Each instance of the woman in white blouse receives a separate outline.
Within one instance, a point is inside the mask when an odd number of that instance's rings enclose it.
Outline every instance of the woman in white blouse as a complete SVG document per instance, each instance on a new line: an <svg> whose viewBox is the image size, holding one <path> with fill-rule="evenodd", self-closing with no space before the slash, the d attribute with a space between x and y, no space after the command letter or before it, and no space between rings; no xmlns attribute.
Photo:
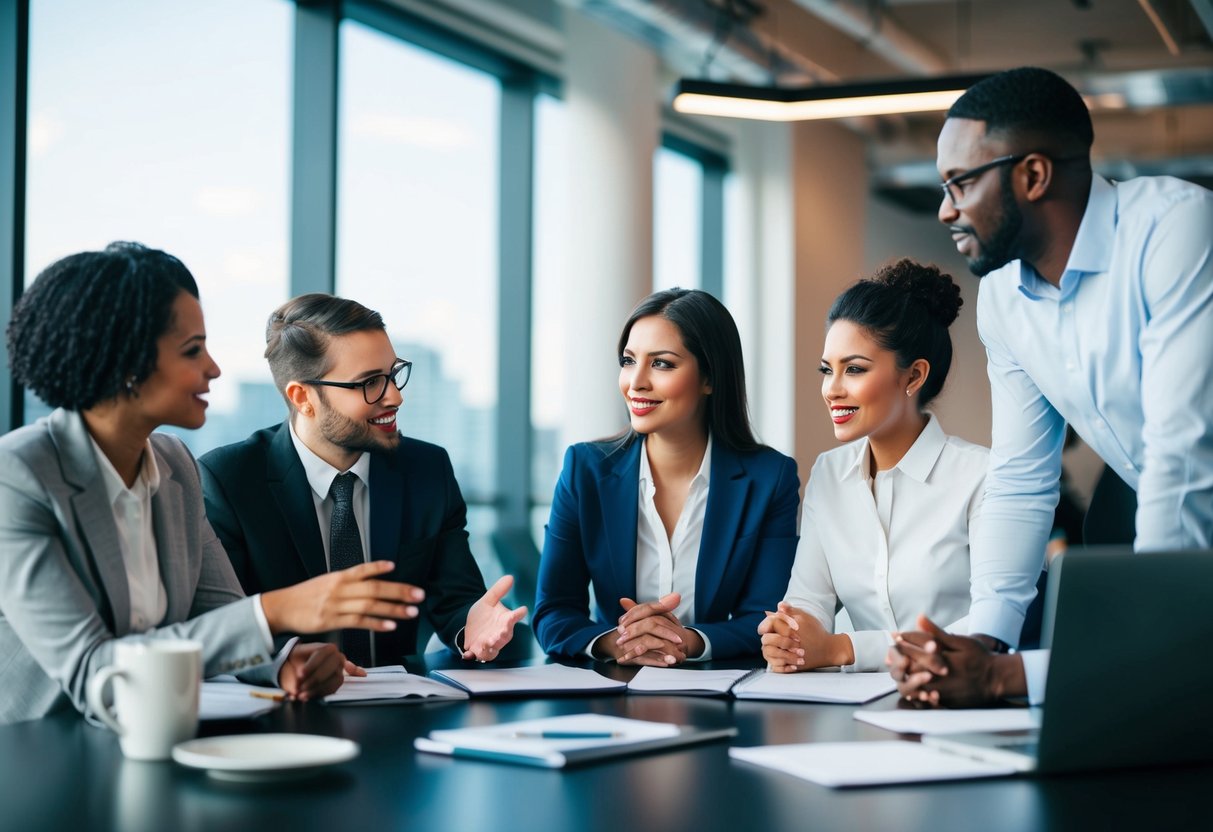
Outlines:
<svg viewBox="0 0 1213 832"><path fill-rule="evenodd" d="M800 541L785 601L759 625L764 657L773 671L792 672L832 665L851 671L882 669L892 632L912 626L923 610L936 619L955 623L967 615L969 600L969 540L979 516L988 450L945 434L936 417L924 409L942 390L953 355L948 326L956 319L962 302L957 285L937 268L903 259L849 288L832 305L821 365L823 395L838 438L845 446L821 454L813 467L804 497ZM848 611L854 632L833 634L835 616L840 606Z"/></svg>

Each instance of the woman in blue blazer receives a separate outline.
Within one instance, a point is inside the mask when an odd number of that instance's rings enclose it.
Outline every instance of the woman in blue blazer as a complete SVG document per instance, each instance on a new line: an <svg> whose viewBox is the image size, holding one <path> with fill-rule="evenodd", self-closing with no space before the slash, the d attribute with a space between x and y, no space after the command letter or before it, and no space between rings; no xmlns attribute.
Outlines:
<svg viewBox="0 0 1213 832"><path fill-rule="evenodd" d="M784 593L795 553L799 482L794 460L758 443L749 424L740 338L731 315L717 299L699 290L674 289L649 295L629 316L619 340L620 390L630 414L631 427L615 438L570 446L554 496L540 565L534 628L541 647L554 656L586 656L629 664L668 666L683 662L760 653L757 625ZM589 590L592 585L596 610L591 615Z"/></svg>

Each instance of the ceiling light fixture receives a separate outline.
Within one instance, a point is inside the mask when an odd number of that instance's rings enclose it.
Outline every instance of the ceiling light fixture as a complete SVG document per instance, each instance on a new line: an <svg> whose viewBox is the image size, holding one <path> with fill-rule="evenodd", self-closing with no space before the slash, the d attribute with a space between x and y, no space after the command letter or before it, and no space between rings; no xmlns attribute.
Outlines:
<svg viewBox="0 0 1213 832"><path fill-rule="evenodd" d="M680 79L675 90L672 108L682 113L775 121L830 119L945 110L969 87L987 75L970 75L808 86L795 88L744 85L691 79Z"/></svg>

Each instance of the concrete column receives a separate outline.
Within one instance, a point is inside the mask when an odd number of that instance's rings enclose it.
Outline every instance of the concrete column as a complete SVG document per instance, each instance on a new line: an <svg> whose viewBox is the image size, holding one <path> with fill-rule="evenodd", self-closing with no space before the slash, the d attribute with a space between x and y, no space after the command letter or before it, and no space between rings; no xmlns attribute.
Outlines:
<svg viewBox="0 0 1213 832"><path fill-rule="evenodd" d="M626 316L652 286L653 160L660 133L656 58L646 49L617 32L574 14L567 15L565 97L568 122L568 166L566 180L571 190L569 228L565 321L567 417L562 431L565 444L610 435L626 425L626 411L617 387L616 343Z"/></svg>
<svg viewBox="0 0 1213 832"><path fill-rule="evenodd" d="M867 185L868 175L862 138L842 126L823 122L804 122L794 126L792 176L795 193L795 335L794 402L796 429L795 454L804 480L818 454L837 445L821 394L818 368L824 342L826 313L837 294L864 275ZM880 235L880 229L867 229L867 233Z"/></svg>
<svg viewBox="0 0 1213 832"><path fill-rule="evenodd" d="M794 305L790 301L795 294L794 239L794 196L791 177L791 130L787 125L743 122L734 130L733 162L737 192L728 207L734 211L726 219L731 247L727 252L724 299L739 326L746 363L748 393L752 419L760 441L792 455L795 448L795 415L794 398L796 357L791 348L795 329Z"/></svg>

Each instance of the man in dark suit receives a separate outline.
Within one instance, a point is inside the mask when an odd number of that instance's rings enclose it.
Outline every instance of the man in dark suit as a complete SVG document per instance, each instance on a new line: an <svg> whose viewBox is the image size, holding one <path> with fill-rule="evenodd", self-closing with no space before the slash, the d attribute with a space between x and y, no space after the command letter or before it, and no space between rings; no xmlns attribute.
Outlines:
<svg viewBox="0 0 1213 832"><path fill-rule="evenodd" d="M199 459L208 518L222 542L246 592L253 593L291 585L328 571L376 559L395 562L391 578L416 587L425 595L422 610L441 639L467 659L492 660L509 640L526 607L510 610L500 601L513 582L507 575L488 590L467 545L466 507L444 448L399 435L395 420L412 364L397 358L379 314L351 301L320 293L295 297L272 314L267 327L267 356L276 385L288 404L289 418L282 424L258 431L246 440L214 450ZM392 632L342 631L340 644L348 657L360 665L390 665L417 651L418 620L401 621Z"/></svg>

